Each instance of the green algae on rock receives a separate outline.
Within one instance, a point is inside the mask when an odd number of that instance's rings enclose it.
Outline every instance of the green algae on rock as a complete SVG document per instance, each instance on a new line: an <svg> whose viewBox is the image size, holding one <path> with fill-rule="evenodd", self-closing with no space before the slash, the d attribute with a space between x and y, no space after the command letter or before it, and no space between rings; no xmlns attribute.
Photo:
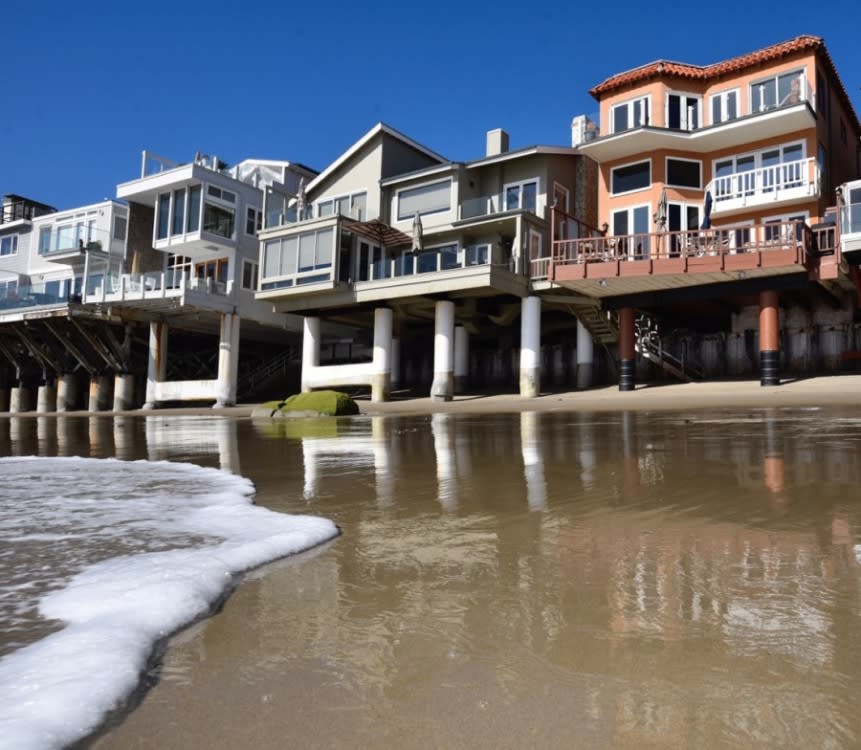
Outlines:
<svg viewBox="0 0 861 750"><path fill-rule="evenodd" d="M325 390L303 393L295 394L282 401L273 401L267 402L256 408L252 413L252 417L266 417L276 419L292 418L312 416L341 416L359 414L359 407L350 396L342 392Z"/></svg>

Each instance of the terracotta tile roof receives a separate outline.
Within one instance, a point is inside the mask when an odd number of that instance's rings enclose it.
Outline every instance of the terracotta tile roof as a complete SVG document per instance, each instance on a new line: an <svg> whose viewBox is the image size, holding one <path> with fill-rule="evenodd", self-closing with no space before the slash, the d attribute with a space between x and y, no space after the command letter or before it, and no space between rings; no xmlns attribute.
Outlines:
<svg viewBox="0 0 861 750"><path fill-rule="evenodd" d="M777 61L803 52L812 52L820 55L831 75L833 81L837 83L837 92L847 110L853 118L856 132L861 131L861 126L842 81L821 37L810 35L801 35L793 39L775 44L755 51L706 66L700 66L665 60L658 60L612 76L591 89L589 93L598 100L605 94L639 83L664 77L682 78L710 82L727 75L740 72L762 64Z"/></svg>

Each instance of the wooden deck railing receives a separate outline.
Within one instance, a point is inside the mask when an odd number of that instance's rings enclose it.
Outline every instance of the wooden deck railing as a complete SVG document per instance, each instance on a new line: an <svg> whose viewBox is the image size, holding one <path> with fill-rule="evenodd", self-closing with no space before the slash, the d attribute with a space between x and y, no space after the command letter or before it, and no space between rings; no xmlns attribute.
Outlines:
<svg viewBox="0 0 861 750"><path fill-rule="evenodd" d="M593 236L570 239L553 239L551 259L553 264L562 264L687 258L712 255L750 253L794 247L813 254L814 245L810 228L802 221L789 221L757 225L743 225L671 232L632 234L620 236Z"/></svg>

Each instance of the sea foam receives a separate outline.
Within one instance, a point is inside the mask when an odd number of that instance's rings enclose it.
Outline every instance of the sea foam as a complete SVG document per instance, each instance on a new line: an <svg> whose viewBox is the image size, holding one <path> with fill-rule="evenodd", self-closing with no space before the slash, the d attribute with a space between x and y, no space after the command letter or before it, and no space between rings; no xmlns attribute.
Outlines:
<svg viewBox="0 0 861 750"><path fill-rule="evenodd" d="M280 514L251 504L252 484L248 480L218 470L167 462L124 462L111 459L55 458L0 458L3 491L0 497L0 606L6 621L0 623L0 630L27 622L27 608L37 608L40 617L60 622L60 629L0 658L0 749L59 748L89 734L136 688L156 642L209 611L230 586L236 574L272 560L310 548L337 535L337 527L328 519Z"/></svg>

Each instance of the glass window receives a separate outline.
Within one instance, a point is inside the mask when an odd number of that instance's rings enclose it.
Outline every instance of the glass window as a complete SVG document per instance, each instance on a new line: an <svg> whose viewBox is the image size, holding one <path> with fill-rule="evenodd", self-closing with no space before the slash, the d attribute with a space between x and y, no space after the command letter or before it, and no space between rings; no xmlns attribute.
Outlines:
<svg viewBox="0 0 861 750"><path fill-rule="evenodd" d="M334 231L333 227L317 231L316 246L316 256L315 267L319 268L331 266L333 257Z"/></svg>
<svg viewBox="0 0 861 750"><path fill-rule="evenodd" d="M450 210L451 204L451 189L452 181L448 179L430 184L403 190L398 193L398 220L404 220L414 217L416 213L425 214Z"/></svg>
<svg viewBox="0 0 861 750"><path fill-rule="evenodd" d="M168 238L169 232L170 198L170 193L159 194L158 200L157 215L157 224L156 239L160 240Z"/></svg>
<svg viewBox="0 0 861 750"><path fill-rule="evenodd" d="M530 181L507 186L505 187L505 210L526 210L535 212L537 208L537 180Z"/></svg>
<svg viewBox="0 0 861 750"><path fill-rule="evenodd" d="M8 235L0 238L0 256L8 256L17 254L18 242L18 237L17 233L12 235Z"/></svg>
<svg viewBox="0 0 861 750"><path fill-rule="evenodd" d="M518 186L506 188L506 210L514 210L520 208L520 187Z"/></svg>
<svg viewBox="0 0 861 750"><path fill-rule="evenodd" d="M315 263L315 239L316 237L314 233L300 234L299 241L299 272L313 270Z"/></svg>
<svg viewBox="0 0 861 750"><path fill-rule="evenodd" d="M39 234L39 253L42 254L49 252L51 248L51 236L52 230L50 226L40 227Z"/></svg>
<svg viewBox="0 0 861 750"><path fill-rule="evenodd" d="M248 290L256 290L258 286L258 264L248 260L244 260L243 265L242 288Z"/></svg>
<svg viewBox="0 0 861 750"><path fill-rule="evenodd" d="M200 225L201 193L201 187L200 185L189 188L188 203L187 232L198 232Z"/></svg>
<svg viewBox="0 0 861 750"><path fill-rule="evenodd" d="M172 225L172 235L183 235L185 222L184 218L185 204L185 189L174 191L174 207Z"/></svg>
<svg viewBox="0 0 861 750"><path fill-rule="evenodd" d="M234 211L205 201L204 208L204 220L203 227L204 231L226 238L232 239L234 235Z"/></svg>
<svg viewBox="0 0 861 750"><path fill-rule="evenodd" d="M669 185L699 189L701 188L701 162L690 160L667 158L666 164L667 168L666 183Z"/></svg>
<svg viewBox="0 0 861 750"><path fill-rule="evenodd" d="M805 93L803 89L804 71L797 70L755 82L751 84L751 109L753 113L762 112L780 106L795 104L805 99Z"/></svg>
<svg viewBox="0 0 861 750"><path fill-rule="evenodd" d="M647 97L642 97L615 106L612 111L613 133L620 133L632 128L642 127L649 124L649 101Z"/></svg>
<svg viewBox="0 0 861 750"><path fill-rule="evenodd" d="M354 218L361 221L366 218L366 212L367 194L363 192L352 196L352 213Z"/></svg>
<svg viewBox="0 0 861 750"><path fill-rule="evenodd" d="M284 238L282 245L281 267L280 272L282 275L293 274L297 272L297 266L299 243L299 239L295 236Z"/></svg>
<svg viewBox="0 0 861 750"><path fill-rule="evenodd" d="M699 110L700 102L699 97L685 94L669 94L667 101L667 127L672 129L691 130L699 127Z"/></svg>
<svg viewBox="0 0 861 750"><path fill-rule="evenodd" d="M264 248L264 277L272 277L280 275L281 263L281 240L273 240L265 243Z"/></svg>
<svg viewBox="0 0 861 750"><path fill-rule="evenodd" d="M76 233L75 226L71 224L69 224L58 227L57 236L57 249L62 249L64 250L76 247Z"/></svg>
<svg viewBox="0 0 861 750"><path fill-rule="evenodd" d="M421 253L417 256L416 273L425 273L437 271L438 256L436 250L429 250Z"/></svg>
<svg viewBox="0 0 861 750"><path fill-rule="evenodd" d="M318 202L318 217L323 217L333 215L334 211L334 202L330 200Z"/></svg>
<svg viewBox="0 0 861 750"><path fill-rule="evenodd" d="M116 216L114 219L114 229L113 238L116 240L123 241L126 239L127 223L127 218L120 216Z"/></svg>
<svg viewBox="0 0 861 750"><path fill-rule="evenodd" d="M246 222L245 232L249 235L254 235L257 229L258 222L256 209L252 207L247 207Z"/></svg>
<svg viewBox="0 0 861 750"><path fill-rule="evenodd" d="M736 119L739 115L738 108L738 90L732 90L713 95L711 98L711 103L712 107L711 112L712 117L711 121L712 125Z"/></svg>
<svg viewBox="0 0 861 750"><path fill-rule="evenodd" d="M458 259L457 244L452 244L439 248L438 251L440 255L440 264L441 270L456 268L460 266Z"/></svg>
<svg viewBox="0 0 861 750"><path fill-rule="evenodd" d="M617 194L632 191L649 187L651 183L651 165L650 160L638 163L615 168L611 170L611 194Z"/></svg>

